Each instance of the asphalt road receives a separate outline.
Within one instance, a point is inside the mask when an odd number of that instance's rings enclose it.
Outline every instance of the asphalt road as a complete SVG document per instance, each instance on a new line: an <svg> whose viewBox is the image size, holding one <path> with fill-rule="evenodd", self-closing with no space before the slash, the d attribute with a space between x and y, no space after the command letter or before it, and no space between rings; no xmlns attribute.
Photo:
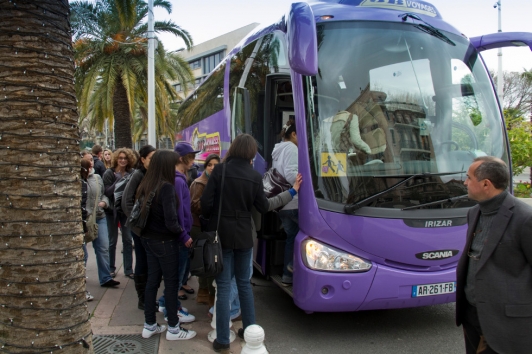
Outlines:
<svg viewBox="0 0 532 354"><path fill-rule="evenodd" d="M454 303L429 307L405 309L343 313L320 313L306 314L293 303L292 298L274 284L262 278L253 277L253 281L256 285L254 288L257 323L265 329L267 350L272 354L299 353L305 354L340 353L356 354L413 353L464 353L462 330L454 325Z"/></svg>

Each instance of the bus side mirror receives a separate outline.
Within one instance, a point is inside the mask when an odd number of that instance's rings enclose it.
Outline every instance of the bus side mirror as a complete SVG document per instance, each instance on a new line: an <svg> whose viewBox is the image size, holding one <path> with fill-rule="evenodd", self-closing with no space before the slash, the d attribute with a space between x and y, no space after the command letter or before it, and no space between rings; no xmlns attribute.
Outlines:
<svg viewBox="0 0 532 354"><path fill-rule="evenodd" d="M506 47L512 46L516 47L523 46L528 46L532 51L532 33L524 32L500 32L496 33L480 36L470 38L471 43L479 52L485 50Z"/></svg>
<svg viewBox="0 0 532 354"><path fill-rule="evenodd" d="M317 44L317 38L316 25L312 9L308 3L301 2L299 3L293 3L287 17L288 55L290 66L293 70L300 74L310 76L317 75L318 71Z"/></svg>

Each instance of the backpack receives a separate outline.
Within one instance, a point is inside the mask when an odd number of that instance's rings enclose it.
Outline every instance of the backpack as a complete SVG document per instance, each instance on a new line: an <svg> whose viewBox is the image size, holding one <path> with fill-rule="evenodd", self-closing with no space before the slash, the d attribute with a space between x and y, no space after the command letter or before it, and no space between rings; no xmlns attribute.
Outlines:
<svg viewBox="0 0 532 354"><path fill-rule="evenodd" d="M117 213L119 212L123 214L123 210L121 205L122 201L122 196L127 184L131 178L133 174L134 170L133 169L130 173L120 179L115 183L114 194L114 208Z"/></svg>

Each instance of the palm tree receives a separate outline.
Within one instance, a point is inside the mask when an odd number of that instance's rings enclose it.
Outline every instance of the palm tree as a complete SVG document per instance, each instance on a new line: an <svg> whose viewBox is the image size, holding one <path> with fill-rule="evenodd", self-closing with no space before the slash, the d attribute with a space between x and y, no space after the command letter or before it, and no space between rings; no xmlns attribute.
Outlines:
<svg viewBox="0 0 532 354"><path fill-rule="evenodd" d="M76 1L71 4L74 46L76 63L76 87L81 117L90 119L91 125L101 130L106 119L114 123L115 143L117 147L132 147L132 136L131 132L132 118L142 113L147 103L147 49L148 27L144 21L148 13L148 6L144 0L98 0L96 1ZM194 77L188 65L178 54L165 52L163 45L159 42L155 55L156 87L159 91L157 95L156 103L159 120L167 119L169 115L159 115L168 111L169 104L178 97L170 82L176 80L184 84L193 81ZM163 21L154 23L155 32L169 32L182 39L189 50L193 43L190 34L171 21ZM161 7L171 14L171 3L165 0L154 0L154 7ZM159 133L165 133L165 129L159 129ZM159 124L159 128L168 124Z"/></svg>
<svg viewBox="0 0 532 354"><path fill-rule="evenodd" d="M0 313L0 352L19 353L87 353L92 352L92 337L85 295L85 273L82 248L83 232L81 224L79 172L80 168L78 119L74 83L74 70L69 15L68 0L0 0L0 149L2 156L0 164Z"/></svg>

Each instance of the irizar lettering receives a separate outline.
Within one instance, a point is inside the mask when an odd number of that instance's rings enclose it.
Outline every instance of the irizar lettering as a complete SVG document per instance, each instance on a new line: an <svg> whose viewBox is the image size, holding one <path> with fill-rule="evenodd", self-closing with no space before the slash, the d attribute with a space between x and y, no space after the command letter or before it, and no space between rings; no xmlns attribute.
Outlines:
<svg viewBox="0 0 532 354"><path fill-rule="evenodd" d="M437 259L448 258L453 256L453 252L451 251L441 251L439 252L429 252L423 253L422 259Z"/></svg>
<svg viewBox="0 0 532 354"><path fill-rule="evenodd" d="M431 221L426 221L425 223L425 227L447 227L452 226L452 220L433 220Z"/></svg>

